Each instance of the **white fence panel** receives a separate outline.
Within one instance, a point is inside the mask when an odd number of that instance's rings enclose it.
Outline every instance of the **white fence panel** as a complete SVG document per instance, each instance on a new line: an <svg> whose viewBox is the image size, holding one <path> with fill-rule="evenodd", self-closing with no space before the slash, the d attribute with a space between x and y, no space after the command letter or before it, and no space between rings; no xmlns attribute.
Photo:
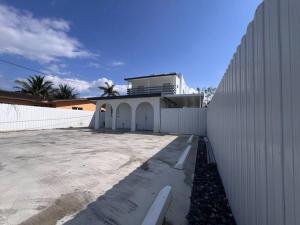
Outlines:
<svg viewBox="0 0 300 225"><path fill-rule="evenodd" d="M178 124L179 118L179 109L165 108L167 109L161 109L161 132L166 133L178 133L179 129L179 122Z"/></svg>
<svg viewBox="0 0 300 225"><path fill-rule="evenodd" d="M28 106L18 105L4 104L0 104L0 131L28 130L45 129L61 128L78 127L88 127L93 126L93 121L94 112L88 111L78 111L66 109L50 108L44 107Z"/></svg>
<svg viewBox="0 0 300 225"><path fill-rule="evenodd" d="M178 133L183 134L198 134L199 116L199 109L195 108L182 108L184 109L179 109L179 119L178 121L179 125L179 129Z"/></svg>
<svg viewBox="0 0 300 225"><path fill-rule="evenodd" d="M296 225L300 224L300 112L300 27L300 0L265 0L258 8L254 20L249 26L246 34L243 38L221 82L213 99L208 108L207 121L207 133L215 154L221 176L237 223L241 225Z"/></svg>
<svg viewBox="0 0 300 225"><path fill-rule="evenodd" d="M167 133L184 134L188 134L205 135L206 133L206 109L202 108L168 108L164 109L161 109L161 132Z"/></svg>

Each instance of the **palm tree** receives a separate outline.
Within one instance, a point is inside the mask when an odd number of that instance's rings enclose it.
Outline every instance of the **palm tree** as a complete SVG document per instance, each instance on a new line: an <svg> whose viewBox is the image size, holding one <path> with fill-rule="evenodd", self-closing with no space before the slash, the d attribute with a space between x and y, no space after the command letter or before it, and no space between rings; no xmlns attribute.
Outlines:
<svg viewBox="0 0 300 225"><path fill-rule="evenodd" d="M54 98L57 99L73 99L77 98L78 93L74 93L74 91L75 89L66 84L60 84L58 88L54 92Z"/></svg>
<svg viewBox="0 0 300 225"><path fill-rule="evenodd" d="M212 98L216 91L216 88L214 87L206 87L208 88L204 88L202 89L202 93L204 96L204 101L205 105L208 105L212 99Z"/></svg>
<svg viewBox="0 0 300 225"><path fill-rule="evenodd" d="M119 95L119 92L115 90L114 91L115 86L114 84L110 85L107 81L106 83L105 81L106 87L99 87L99 89L103 91L103 95L102 93L101 97L107 96L108 97L115 96Z"/></svg>
<svg viewBox="0 0 300 225"><path fill-rule="evenodd" d="M15 82L18 86L14 87L19 90L19 92L31 95L42 99L46 99L49 98L53 91L53 87L52 89L53 84L51 81L47 81L44 76L35 75L30 77L25 80L15 80Z"/></svg>

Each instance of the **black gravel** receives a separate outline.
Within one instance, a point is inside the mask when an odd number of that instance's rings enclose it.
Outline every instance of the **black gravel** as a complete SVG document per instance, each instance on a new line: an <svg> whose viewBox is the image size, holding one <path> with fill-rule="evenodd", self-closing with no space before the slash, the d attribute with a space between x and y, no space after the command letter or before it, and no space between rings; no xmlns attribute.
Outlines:
<svg viewBox="0 0 300 225"><path fill-rule="evenodd" d="M232 214L225 192L216 164L208 164L207 159L207 152L205 143L203 138L199 138L198 148L195 171L192 191L191 200L190 210L187 216L187 219L190 225L236 225L235 221Z"/></svg>

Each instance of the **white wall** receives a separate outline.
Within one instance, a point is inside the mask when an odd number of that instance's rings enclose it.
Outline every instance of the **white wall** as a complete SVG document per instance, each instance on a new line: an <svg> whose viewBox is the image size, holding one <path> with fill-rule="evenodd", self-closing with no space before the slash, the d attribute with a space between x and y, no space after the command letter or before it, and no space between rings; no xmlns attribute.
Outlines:
<svg viewBox="0 0 300 225"><path fill-rule="evenodd" d="M222 179L237 223L241 225L300 225L300 100L300 12L300 0L267 0L258 8L254 21L249 26L246 34L236 52L208 108L208 136L214 151Z"/></svg>
<svg viewBox="0 0 300 225"><path fill-rule="evenodd" d="M0 131L24 130L47 129L59 128L80 127L87 127L95 125L93 119L94 112L88 111L84 111L65 109L51 108L31 106L27 106L6 104L0 104Z"/></svg>
<svg viewBox="0 0 300 225"><path fill-rule="evenodd" d="M130 127L132 131L136 131L136 110L139 105L145 102L149 103L152 107L154 112L153 127L153 131L155 132L159 132L160 130L160 97L148 97L146 98L129 98L113 99L109 99L101 100L97 101L97 107L95 119L95 129L99 129L100 127L100 123L101 123L99 114L100 112L100 106L104 104L109 104L111 105L113 110L112 117L112 124L111 128L114 130L117 129L117 119L116 110L119 105L125 103L129 104L131 109L131 125Z"/></svg>
<svg viewBox="0 0 300 225"><path fill-rule="evenodd" d="M180 84L180 89L178 93L175 94L193 94L195 93L192 88L189 87L185 81L185 80L183 76L182 74L180 78L180 82L181 86Z"/></svg>
<svg viewBox="0 0 300 225"><path fill-rule="evenodd" d="M161 132L168 133L183 134L187 134L206 135L206 109L204 108L162 108L161 111Z"/></svg>
<svg viewBox="0 0 300 225"><path fill-rule="evenodd" d="M131 88L136 88L142 86L146 87L161 86L165 83L170 83L170 85L174 85L176 88L176 94L193 94L194 92L186 83L184 79L182 74L177 74L179 75L162 76L158 77L145 78L130 80L129 83L131 84Z"/></svg>

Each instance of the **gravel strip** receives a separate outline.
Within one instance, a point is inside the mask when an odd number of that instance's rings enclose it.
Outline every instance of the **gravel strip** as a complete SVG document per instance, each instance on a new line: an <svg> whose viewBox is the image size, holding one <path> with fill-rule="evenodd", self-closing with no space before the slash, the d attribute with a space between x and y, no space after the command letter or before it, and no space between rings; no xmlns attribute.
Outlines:
<svg viewBox="0 0 300 225"><path fill-rule="evenodd" d="M203 138L199 138L198 150L197 155L191 200L190 210L187 216L187 219L190 225L236 225L235 221L232 214L219 173L216 164L207 164L207 152L205 143Z"/></svg>

